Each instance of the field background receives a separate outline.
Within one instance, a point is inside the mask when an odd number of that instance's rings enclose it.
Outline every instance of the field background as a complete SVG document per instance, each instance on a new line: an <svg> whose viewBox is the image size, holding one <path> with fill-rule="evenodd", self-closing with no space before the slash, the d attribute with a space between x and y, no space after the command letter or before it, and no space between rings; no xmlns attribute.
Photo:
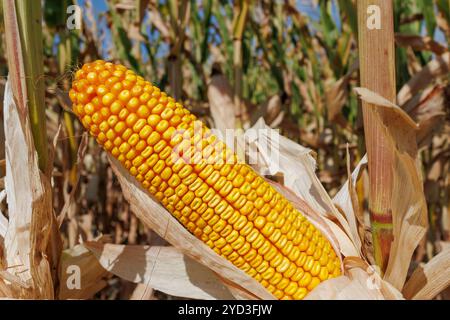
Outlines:
<svg viewBox="0 0 450 320"><path fill-rule="evenodd" d="M332 197L347 179L346 144L349 144L351 168L354 168L365 152L364 135L360 102L352 89L359 86L356 1L341 0L293 1L253 1L248 8L245 2L216 0L162 1L45 0L43 21L45 96L48 140L52 141L60 123L64 131L57 144L53 174L54 211L59 213L76 185L75 199L70 207L62 229L65 248L73 247L80 239L90 240L102 234L111 235L115 244L164 244L163 240L142 225L131 212L103 152L91 138L81 165L76 166L78 148L83 130L77 119L65 109L69 107L59 93L69 91L73 70L85 62L102 59L123 63L181 101L212 128L216 117L234 118L234 126L248 128L262 116L267 123L289 138L314 151L317 162L317 175ZM424 126L423 137L419 143L421 164L430 228L414 255L415 264L425 262L450 242L449 181L450 154L449 143L449 69L443 75L421 79L428 93L408 111L413 119ZM395 0L396 64L397 91L431 62L448 52L450 35L450 6L448 0ZM136 285L113 276L95 297L101 299L131 298ZM0 106L8 72L2 15L0 10ZM75 3L83 9L81 30L68 30L66 7ZM366 171L357 188L360 205L367 212L368 184ZM149 297L166 299L172 297L154 291ZM4 159L4 138L0 136L0 159ZM76 183L77 170L81 170L80 183ZM444 293L439 298L450 297L450 292ZM0 175L6 174L3 164Z"/></svg>

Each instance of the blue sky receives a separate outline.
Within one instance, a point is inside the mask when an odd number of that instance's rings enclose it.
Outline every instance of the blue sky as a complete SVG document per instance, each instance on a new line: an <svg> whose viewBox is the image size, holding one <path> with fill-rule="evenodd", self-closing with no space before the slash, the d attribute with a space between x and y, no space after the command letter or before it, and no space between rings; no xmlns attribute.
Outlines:
<svg viewBox="0 0 450 320"><path fill-rule="evenodd" d="M314 7L311 0L297 0L297 6L299 11L309 16L312 21L318 22L320 18L320 15L317 7ZM108 0L92 0L93 5L95 14L97 15L102 12L106 11L108 8L106 1ZM332 6L331 15L336 25L340 30L341 24L336 1L332 1ZM437 28L435 34L435 39L442 43L446 43L446 39L445 36L440 29ZM84 4L84 0L79 0L79 4L83 6ZM424 27L422 34L425 35L426 31ZM109 34L108 28L105 28L105 31ZM100 28L104 28L105 26L99 26Z"/></svg>

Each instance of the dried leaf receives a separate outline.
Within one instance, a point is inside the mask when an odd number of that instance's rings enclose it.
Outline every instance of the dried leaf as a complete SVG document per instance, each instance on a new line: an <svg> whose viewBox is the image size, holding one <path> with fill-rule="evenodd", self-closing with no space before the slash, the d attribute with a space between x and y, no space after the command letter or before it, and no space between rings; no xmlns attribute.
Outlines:
<svg viewBox="0 0 450 320"><path fill-rule="evenodd" d="M134 1L123 1L114 5L115 9L124 10L132 10L136 9Z"/></svg>
<svg viewBox="0 0 450 320"><path fill-rule="evenodd" d="M90 250L96 257L102 266L110 272L126 280L136 283L141 283L168 294L175 296L197 299L232 299L233 297L215 274L208 268L185 256L173 247L149 246L104 244L97 242L85 242L84 246Z"/></svg>
<svg viewBox="0 0 450 320"><path fill-rule="evenodd" d="M361 173L367 165L367 155L365 155L358 164L339 191L333 198L333 202L341 208L349 225L355 244L355 245L358 250L360 255L363 253L362 239L364 239L361 234L360 230L360 226L363 222L358 218L355 206L355 202L353 199L352 193L356 192L354 189L359 178Z"/></svg>
<svg viewBox="0 0 450 320"><path fill-rule="evenodd" d="M403 106L403 108L419 125L419 130L417 134L417 140L419 147L428 145L432 138L443 129L445 123L446 109L449 99L447 91L450 88L446 88L440 85L437 85L425 90L421 93L416 95L416 96Z"/></svg>
<svg viewBox="0 0 450 320"><path fill-rule="evenodd" d="M357 60L351 67L347 74L340 79L331 86L325 93L326 104L328 111L328 121L334 121L341 113L342 109L348 100L348 87L352 76L355 71L359 69L359 64Z"/></svg>
<svg viewBox="0 0 450 320"><path fill-rule="evenodd" d="M109 274L97 260L96 256L87 249L82 243L72 248L64 251L61 257L60 272L59 276L60 282L58 297L60 299L87 299L91 298L99 291L104 288L107 284L105 280Z"/></svg>
<svg viewBox="0 0 450 320"><path fill-rule="evenodd" d="M233 101L233 91L226 77L222 74L212 75L211 81L208 87L208 98L211 110L211 115L213 119L215 124L215 128L219 130L224 137L227 129L235 129L235 116L234 111L235 107Z"/></svg>
<svg viewBox="0 0 450 320"><path fill-rule="evenodd" d="M149 15L150 16L149 20L155 27L160 32L163 39L168 40L170 39L170 30L165 21L161 15L160 12L157 7L155 7L152 3L150 4L151 8Z"/></svg>
<svg viewBox="0 0 450 320"><path fill-rule="evenodd" d="M130 300L156 300L155 296L154 295L154 290L149 285L141 284L139 282L134 290L131 296L130 295Z"/></svg>
<svg viewBox="0 0 450 320"><path fill-rule="evenodd" d="M395 197L392 207L394 240L392 244L387 269L384 278L400 290L403 286L407 275L411 258L414 251L418 244L425 234L427 229L427 209L423 190L423 186L416 163L416 157L412 157L408 153L403 154L397 154L394 172L393 194L402 196L400 197Z"/></svg>
<svg viewBox="0 0 450 320"><path fill-rule="evenodd" d="M82 164L82 160L86 151L88 139L87 132L82 137L79 146L77 154L77 158L76 165L77 165L76 176L75 182L69 195L60 213L57 218L58 222L58 226L61 227L63 223L69 209L75 202L75 194L76 194L80 176L80 164Z"/></svg>
<svg viewBox="0 0 450 320"><path fill-rule="evenodd" d="M402 295L388 284L387 282L383 281L375 271L369 267L361 260L357 267L345 265L346 271L345 275L325 281L318 285L306 298L308 300L375 300L398 299L402 299Z"/></svg>
<svg viewBox="0 0 450 320"><path fill-rule="evenodd" d="M430 61L421 71L413 76L402 88L399 92L397 96L397 103L401 106L409 100L421 90L425 89L429 85L433 83L431 82L443 76L447 76L450 71L450 51L440 56L437 56L434 60Z"/></svg>
<svg viewBox="0 0 450 320"><path fill-rule="evenodd" d="M281 122L284 116L284 112L282 110L282 101L279 95L274 95L265 103L263 104L262 108L264 111L264 117L269 126L273 128L277 127ZM253 124L257 121L252 121Z"/></svg>
<svg viewBox="0 0 450 320"><path fill-rule="evenodd" d="M397 33L395 37L396 44L401 47L412 47L415 51L424 50L430 51L438 55L442 55L449 50L444 46L438 42L427 36L424 37L416 35L405 34L401 34Z"/></svg>
<svg viewBox="0 0 450 320"><path fill-rule="evenodd" d="M403 292L404 296L408 299L421 300L428 299L432 299L445 289L450 286L450 246L441 252L424 265L417 268L413 273L405 285Z"/></svg>
<svg viewBox="0 0 450 320"><path fill-rule="evenodd" d="M9 221L4 243L4 252L9 272L17 276L23 283L31 283L31 290L21 291L21 298L53 298L53 283L47 253L53 219L52 210L51 187L45 175L40 172L27 115L19 112L14 101L11 87L8 80L5 90L4 111L4 121L7 129L5 133L6 165L5 185L7 194Z"/></svg>
<svg viewBox="0 0 450 320"><path fill-rule="evenodd" d="M390 108L400 116L406 121L408 125L414 128L418 129L418 125L414 122L406 112L395 104L386 99L378 94L365 88L354 88L354 91L359 95L360 99L370 104L382 107Z"/></svg>

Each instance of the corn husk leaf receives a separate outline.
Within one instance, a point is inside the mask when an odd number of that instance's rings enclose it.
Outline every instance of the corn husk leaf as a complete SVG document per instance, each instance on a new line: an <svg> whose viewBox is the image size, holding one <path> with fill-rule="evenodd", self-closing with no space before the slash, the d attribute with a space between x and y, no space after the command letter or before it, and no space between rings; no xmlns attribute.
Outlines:
<svg viewBox="0 0 450 320"><path fill-rule="evenodd" d="M105 269L123 279L136 283L140 283L152 288L166 293L170 295L194 299L233 299L232 295L211 270L192 259L184 255L174 247L168 246L150 246L106 244L98 242L85 242L84 246L92 252Z"/></svg>
<svg viewBox="0 0 450 320"><path fill-rule="evenodd" d="M107 285L106 279L109 275L108 271L97 261L97 257L82 244L78 244L72 248L64 251L61 257L61 260L59 274L60 283L58 295L58 299L90 299L99 291ZM72 277L79 277L79 288L73 286ZM75 272L73 267L79 267ZM81 272L77 275L78 270Z"/></svg>
<svg viewBox="0 0 450 320"><path fill-rule="evenodd" d="M130 300L157 300L154 295L154 290L150 286L143 284L137 284L135 289L130 297Z"/></svg>
<svg viewBox="0 0 450 320"><path fill-rule="evenodd" d="M365 88L354 88L361 99L373 105L377 108L384 108L385 114L383 120L386 128L383 138L394 157L392 172L392 195L398 195L393 197L389 206L392 210L393 228L394 239L391 245L389 260L385 274L384 279L392 284L396 289L401 290L405 282L412 255L415 249L427 230L427 211L422 179L418 165L418 153L416 139L418 126L402 109L375 93Z"/></svg>
<svg viewBox="0 0 450 320"><path fill-rule="evenodd" d="M356 189L355 191L356 184L362 172L367 166L367 155L365 155L358 164L351 174L348 174L348 178L347 180L338 192L333 198L333 203L340 207L349 225L355 244L359 254L363 255L363 245L361 239L364 239L361 229L363 225L362 217L360 215L357 201L355 201Z"/></svg>
<svg viewBox="0 0 450 320"><path fill-rule="evenodd" d="M442 291L450 286L450 247L447 247L440 253L434 257L426 264L417 268L406 283L403 292L404 296L408 299L421 300L434 298Z"/></svg>
<svg viewBox="0 0 450 320"><path fill-rule="evenodd" d="M403 121L407 124L408 127L412 127L412 128L417 130L418 126L405 111L393 103L381 96L365 88L354 88L354 91L358 94L360 98L368 103L381 107L387 108L393 110L396 114L396 115L401 117Z"/></svg>
<svg viewBox="0 0 450 320"><path fill-rule="evenodd" d="M6 188L9 220L4 242L4 255L8 268L6 272L12 274L22 283L27 284L27 288L22 287L19 291L19 298L53 298L53 283L49 263L46 252L49 241L53 218L52 213L51 186L46 176L39 171L37 156L34 147L28 118L26 113L19 113L13 95L9 80L5 87L4 110L4 121L7 129L5 133L6 165L5 190Z"/></svg>
<svg viewBox="0 0 450 320"><path fill-rule="evenodd" d="M413 76L402 88L398 93L397 98L397 103L401 106L407 102L416 95L420 91L424 89L432 83L432 81L442 77L447 76L450 71L450 52L449 52L437 57L429 62L421 71Z"/></svg>
<svg viewBox="0 0 450 320"><path fill-rule="evenodd" d="M218 255L188 231L143 188L139 184L122 166L116 159L109 157L112 169L118 178L120 184L125 198L130 204L130 208L142 222L175 247L181 252L196 261L206 266L229 281L229 285L240 291L246 296L253 296L253 298L270 299L274 298L262 285L239 269L230 262Z"/></svg>

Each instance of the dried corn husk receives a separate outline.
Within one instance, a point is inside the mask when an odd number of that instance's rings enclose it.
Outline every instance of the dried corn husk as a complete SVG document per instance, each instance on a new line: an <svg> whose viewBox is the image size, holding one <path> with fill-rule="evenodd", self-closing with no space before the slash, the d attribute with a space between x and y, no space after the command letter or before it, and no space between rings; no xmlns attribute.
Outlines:
<svg viewBox="0 0 450 320"><path fill-rule="evenodd" d="M27 113L19 113L13 95L10 83L8 80L5 90L4 110L6 133L5 131L6 167L5 188L7 193L8 211L9 218L4 241L4 256L7 269L0 274L0 281L4 280L15 283L18 287L11 297L22 298L53 298L53 284L49 262L46 252L49 241L53 218L52 213L51 188L47 177L41 173L38 167L37 155L34 148Z"/></svg>
<svg viewBox="0 0 450 320"><path fill-rule="evenodd" d="M398 291L387 282L383 280L375 270L367 265L362 259L355 258L344 259L346 274L337 278L331 279L318 285L306 298L310 300L328 300L330 299L337 300L398 300L403 298L400 292Z"/></svg>
<svg viewBox="0 0 450 320"><path fill-rule="evenodd" d="M91 251L105 269L123 279L136 283L140 283L152 288L174 296L196 299L232 299L233 295L228 290L211 270L186 256L174 247L105 244L100 242L85 242L84 246Z"/></svg>
<svg viewBox="0 0 450 320"><path fill-rule="evenodd" d="M443 251L434 257L426 264L417 268L406 283L403 292L404 296L408 299L420 300L427 299L432 299L445 289L450 286L450 248L445 248Z"/></svg>
<svg viewBox="0 0 450 320"><path fill-rule="evenodd" d="M345 216L352 234L354 241L359 254L362 255L364 250L361 239L364 239L364 236L361 232L361 225L363 225L362 217L359 217L358 208L356 208L358 202L354 200L355 188L356 184L359 179L361 173L367 165L367 155L365 155L360 161L354 170L349 176L348 179L334 197L333 202L340 207Z"/></svg>
<svg viewBox="0 0 450 320"><path fill-rule="evenodd" d="M58 299L87 299L91 298L99 291L105 287L107 283L105 280L109 274L107 270L98 262L97 257L82 244L79 244L74 247L63 252L61 259L59 274L60 283L58 295Z"/></svg>

